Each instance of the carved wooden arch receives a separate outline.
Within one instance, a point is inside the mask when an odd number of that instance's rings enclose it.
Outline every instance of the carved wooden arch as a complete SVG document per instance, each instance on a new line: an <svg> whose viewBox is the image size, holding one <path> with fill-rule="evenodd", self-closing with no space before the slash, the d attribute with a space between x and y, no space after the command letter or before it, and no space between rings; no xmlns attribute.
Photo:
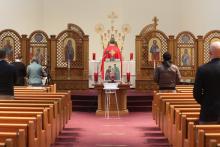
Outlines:
<svg viewBox="0 0 220 147"><path fill-rule="evenodd" d="M50 64L50 44L49 46L50 40L48 36L44 31L40 30L35 30L37 31L32 32L29 36L28 42L29 41L28 45L30 46L28 46L27 55L28 55L27 58L29 62L34 55L35 57L35 50L39 48L41 52L42 57L40 58L43 58L39 60L41 60L40 64L44 67L49 66Z"/></svg>
<svg viewBox="0 0 220 147"><path fill-rule="evenodd" d="M203 59L204 63L208 63L206 62L210 61L209 52L209 46L212 41L216 40L220 41L220 30L212 30L205 34L204 38L203 47L204 47L203 52Z"/></svg>
<svg viewBox="0 0 220 147"><path fill-rule="evenodd" d="M67 26L68 31L69 30L74 30L72 31L79 33L77 34L81 35L81 37L85 36L85 34L83 30L77 25L75 24L69 23Z"/></svg>
<svg viewBox="0 0 220 147"><path fill-rule="evenodd" d="M194 77L195 72L197 65L198 54L197 51L197 41L196 37L190 32L188 31L184 31L182 32L181 32L177 35L176 40L175 46L176 46L174 51L176 58L176 64L180 69L180 73L181 71L182 78L190 78ZM185 56L185 60L187 57L187 62L184 61L183 56ZM184 51L188 53L186 54L184 54Z"/></svg>
<svg viewBox="0 0 220 147"><path fill-rule="evenodd" d="M9 29L4 29L6 30L2 30L0 33L0 47L3 48L4 46L3 42L5 40L3 39L9 38L9 41L11 38L12 44L11 43L13 50L11 56L10 54L8 61L9 59L9 63L10 62L14 61L15 57L15 55L20 54L22 53L21 46L21 37L15 30Z"/></svg>
<svg viewBox="0 0 220 147"><path fill-rule="evenodd" d="M83 60L84 51L83 50L83 41L85 36L84 33L81 28L80 28L76 25L71 24L71 29L69 28L59 33L56 39L57 39L56 62L56 67L61 68L63 68L67 67L67 63L64 58L64 43L65 39L70 38L74 40L75 40L76 47L75 52L76 59L71 64L71 68L83 68L84 61ZM77 28L74 28L75 27Z"/></svg>

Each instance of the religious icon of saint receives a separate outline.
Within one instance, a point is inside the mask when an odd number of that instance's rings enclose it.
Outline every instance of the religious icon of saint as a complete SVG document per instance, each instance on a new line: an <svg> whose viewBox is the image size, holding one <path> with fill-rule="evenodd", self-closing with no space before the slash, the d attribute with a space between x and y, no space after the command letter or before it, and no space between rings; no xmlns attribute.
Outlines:
<svg viewBox="0 0 220 147"><path fill-rule="evenodd" d="M65 60L68 62L70 62L74 60L74 48L71 40L68 40L66 45L65 48Z"/></svg>
<svg viewBox="0 0 220 147"><path fill-rule="evenodd" d="M109 65L105 72L105 80L110 80L110 75L112 70L110 65Z"/></svg>
<svg viewBox="0 0 220 147"><path fill-rule="evenodd" d="M36 57L38 64L43 65L44 56L43 55L40 48L37 48L34 56Z"/></svg>
<svg viewBox="0 0 220 147"><path fill-rule="evenodd" d="M114 68L113 66L112 71L113 71L115 76L115 80L120 80L120 71L118 67L117 68L116 64L114 64Z"/></svg>
<svg viewBox="0 0 220 147"><path fill-rule="evenodd" d="M190 56L188 50L189 49L184 49L184 52L181 57L183 67L184 66L190 66L191 62L190 64Z"/></svg>
<svg viewBox="0 0 220 147"><path fill-rule="evenodd" d="M153 40L153 43L151 47L150 46L151 60L154 61L158 61L159 59L160 53L160 49L157 43L157 40Z"/></svg>
<svg viewBox="0 0 220 147"><path fill-rule="evenodd" d="M9 60L12 60L13 56L13 45L12 47L11 43L9 39L5 41L7 42L6 43L3 48L6 50L6 54Z"/></svg>

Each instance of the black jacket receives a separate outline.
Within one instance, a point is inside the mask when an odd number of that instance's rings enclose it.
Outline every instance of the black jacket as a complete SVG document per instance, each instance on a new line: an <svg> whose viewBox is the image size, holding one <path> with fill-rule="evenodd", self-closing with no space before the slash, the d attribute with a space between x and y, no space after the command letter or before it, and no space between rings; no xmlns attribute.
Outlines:
<svg viewBox="0 0 220 147"><path fill-rule="evenodd" d="M14 93L14 89L13 87L16 81L16 70L14 66L6 62L5 60L1 60L0 63L0 95L12 95L13 97Z"/></svg>
<svg viewBox="0 0 220 147"><path fill-rule="evenodd" d="M201 104L200 119L200 121L206 121L204 122L213 121L218 121L218 118L220 118L220 58L217 58L213 59L209 62L199 67L196 74L193 92L194 97L199 104Z"/></svg>
<svg viewBox="0 0 220 147"><path fill-rule="evenodd" d="M19 62L13 62L12 64L15 66L16 70L17 79L16 82L16 86L24 86L25 85L25 81L24 77L26 76L26 68L24 64L25 63Z"/></svg>

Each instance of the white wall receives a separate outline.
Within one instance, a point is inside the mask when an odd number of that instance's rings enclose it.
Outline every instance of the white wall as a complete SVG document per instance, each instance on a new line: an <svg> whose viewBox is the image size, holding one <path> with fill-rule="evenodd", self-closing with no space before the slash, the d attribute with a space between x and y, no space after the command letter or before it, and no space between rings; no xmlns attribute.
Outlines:
<svg viewBox="0 0 220 147"><path fill-rule="evenodd" d="M112 11L116 12L119 17L116 23L120 28L122 24L131 24L131 33L127 35L125 43L125 49L123 53L124 59L127 60L130 52L135 52L135 36L139 34L142 28L146 25L152 23L152 18L156 15L159 19L159 24L158 28L168 35L174 35L185 30L190 31L196 35L203 35L207 32L213 29L220 29L220 23L219 14L220 10L219 8L220 0L143 0L2 0L0 12L1 16L0 23L0 30L11 28L17 31L21 34L30 34L33 30L41 29L48 33L48 35L57 34L66 28L67 23L73 23L81 27L85 33L89 35L90 43L89 47L90 49L90 60L91 58L91 53L96 51L98 58L101 58L102 52L99 35L95 32L94 28L97 23L102 23L106 26L110 25L107 15Z"/></svg>
<svg viewBox="0 0 220 147"><path fill-rule="evenodd" d="M43 11L43 0L1 0L1 4L0 13L1 14L0 21L0 30L7 29L13 29L19 33L20 34L29 34L34 31L38 29L42 29Z"/></svg>
<svg viewBox="0 0 220 147"><path fill-rule="evenodd" d="M140 33L141 29L146 25L152 23L152 19L155 15L160 19L159 24L159 28L167 33L172 34L178 30L177 25L178 19L178 15L174 12L177 10L175 6L176 4L176 0L166 0L166 2L159 0L139 0L135 1L133 0L113 0L109 1L103 0L65 0L45 0L44 3L44 29L49 33L53 34L57 34L66 27L66 23L74 23L78 25L89 35L90 43L90 53L89 57L92 58L91 53L96 51L98 59L102 57L102 50L100 40L100 36L96 33L94 29L96 24L103 23L106 27L110 27L110 22L107 18L107 15L113 11L117 13L119 17L115 23L119 28L124 24L130 24L131 28L131 32L126 37L123 55L126 61L129 57L129 52L135 52L135 36Z"/></svg>
<svg viewBox="0 0 220 147"><path fill-rule="evenodd" d="M180 0L179 7L181 11L181 15L179 16L182 20L180 25L182 26L178 28L181 30L179 31L184 30L191 31L195 36L200 35L204 35L211 30L217 29L220 30L220 18L219 20L220 8L219 10L220 1L218 0L186 0L182 1Z"/></svg>

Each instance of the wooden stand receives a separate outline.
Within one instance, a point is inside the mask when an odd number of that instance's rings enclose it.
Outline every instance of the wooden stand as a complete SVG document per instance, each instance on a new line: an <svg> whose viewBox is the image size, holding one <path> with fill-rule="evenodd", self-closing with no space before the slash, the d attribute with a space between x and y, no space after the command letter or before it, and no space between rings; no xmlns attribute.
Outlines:
<svg viewBox="0 0 220 147"><path fill-rule="evenodd" d="M119 89L116 93L117 93L118 103L119 107L119 111L120 115L126 115L128 114L127 103L127 89L131 88L129 84L120 84L118 85ZM97 91L98 89L98 108L96 112L96 115L105 115L105 91L103 89L103 84L98 83L100 84L95 84L94 87ZM117 115L117 109L115 100L114 95L111 95L110 106L110 113L109 111L110 116L113 115Z"/></svg>

